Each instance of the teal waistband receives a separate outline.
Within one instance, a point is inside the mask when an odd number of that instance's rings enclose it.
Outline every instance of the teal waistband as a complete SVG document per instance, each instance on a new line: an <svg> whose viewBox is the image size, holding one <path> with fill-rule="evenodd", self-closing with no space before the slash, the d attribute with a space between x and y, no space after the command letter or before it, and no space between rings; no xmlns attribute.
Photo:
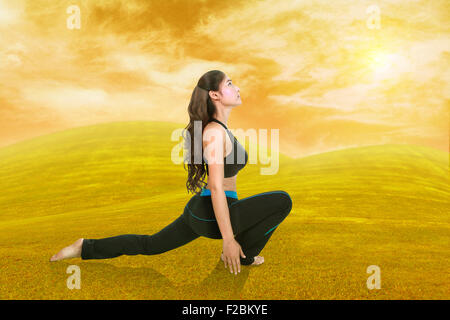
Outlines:
<svg viewBox="0 0 450 320"><path fill-rule="evenodd" d="M233 198L238 199L237 193L236 191L226 190L225 191L225 196ZM202 190L200 194L200 196L209 196L211 195L211 191L208 189L202 188Z"/></svg>

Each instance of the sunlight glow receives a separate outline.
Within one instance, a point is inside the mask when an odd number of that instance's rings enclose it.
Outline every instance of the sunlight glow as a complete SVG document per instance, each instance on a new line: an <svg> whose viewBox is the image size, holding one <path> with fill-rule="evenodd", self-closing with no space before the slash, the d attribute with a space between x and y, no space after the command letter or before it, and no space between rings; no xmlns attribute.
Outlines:
<svg viewBox="0 0 450 320"><path fill-rule="evenodd" d="M9 24L15 22L19 19L20 15L20 10L17 8L10 7L6 4L4 0L0 0L0 24Z"/></svg>
<svg viewBox="0 0 450 320"><path fill-rule="evenodd" d="M397 72L399 67L404 64L402 62L404 59L398 54L396 54L379 51L374 51L369 54L368 59L368 64L369 68L373 71L374 78L386 78L394 76Z"/></svg>

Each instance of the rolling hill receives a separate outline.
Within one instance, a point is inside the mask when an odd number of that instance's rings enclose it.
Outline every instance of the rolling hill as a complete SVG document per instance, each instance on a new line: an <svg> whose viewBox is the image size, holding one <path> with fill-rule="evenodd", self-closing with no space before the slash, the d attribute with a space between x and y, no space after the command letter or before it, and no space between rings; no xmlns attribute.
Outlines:
<svg viewBox="0 0 450 320"><path fill-rule="evenodd" d="M108 123L76 128L31 139L0 149L0 224L1 280L0 298L5 299L90 299L94 298L111 299L374 299L449 299L450 221L449 154L423 146L394 144L367 146L329 152L297 159L280 154L278 174L261 176L260 169L269 165L249 163L237 178L239 199L272 190L284 190L292 196L293 211L274 234L263 252L267 262L259 267L247 268L233 281L220 265L221 242L202 238L170 252L155 256L122 256L114 259L98 261L66 260L51 264L47 260L55 252L79 238L98 238L131 233L153 234L179 216L190 197L185 187L187 173L182 165L171 162L171 151L178 141L171 141L171 134L184 125L165 122L134 121ZM75 263L85 270L84 287L76 293L65 287L65 267ZM366 288L367 265L380 265L383 274L382 289L371 291Z"/></svg>

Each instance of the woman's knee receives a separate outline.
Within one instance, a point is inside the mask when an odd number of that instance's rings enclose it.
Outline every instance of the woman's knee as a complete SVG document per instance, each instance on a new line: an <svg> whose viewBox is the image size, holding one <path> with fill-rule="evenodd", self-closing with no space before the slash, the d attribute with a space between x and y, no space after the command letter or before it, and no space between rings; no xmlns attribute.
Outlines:
<svg viewBox="0 0 450 320"><path fill-rule="evenodd" d="M280 191L280 195L282 204L283 214L284 212L286 216L291 212L293 203L291 198L289 194L288 193L284 191Z"/></svg>

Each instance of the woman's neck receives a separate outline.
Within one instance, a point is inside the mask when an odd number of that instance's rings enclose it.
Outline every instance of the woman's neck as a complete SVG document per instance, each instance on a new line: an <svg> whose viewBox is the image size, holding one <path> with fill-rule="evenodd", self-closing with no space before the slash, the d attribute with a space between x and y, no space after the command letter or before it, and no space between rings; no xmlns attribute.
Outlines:
<svg viewBox="0 0 450 320"><path fill-rule="evenodd" d="M229 115L230 111L225 110L221 112L217 112L217 113L213 115L213 118L221 122L226 126L228 127L227 122Z"/></svg>

